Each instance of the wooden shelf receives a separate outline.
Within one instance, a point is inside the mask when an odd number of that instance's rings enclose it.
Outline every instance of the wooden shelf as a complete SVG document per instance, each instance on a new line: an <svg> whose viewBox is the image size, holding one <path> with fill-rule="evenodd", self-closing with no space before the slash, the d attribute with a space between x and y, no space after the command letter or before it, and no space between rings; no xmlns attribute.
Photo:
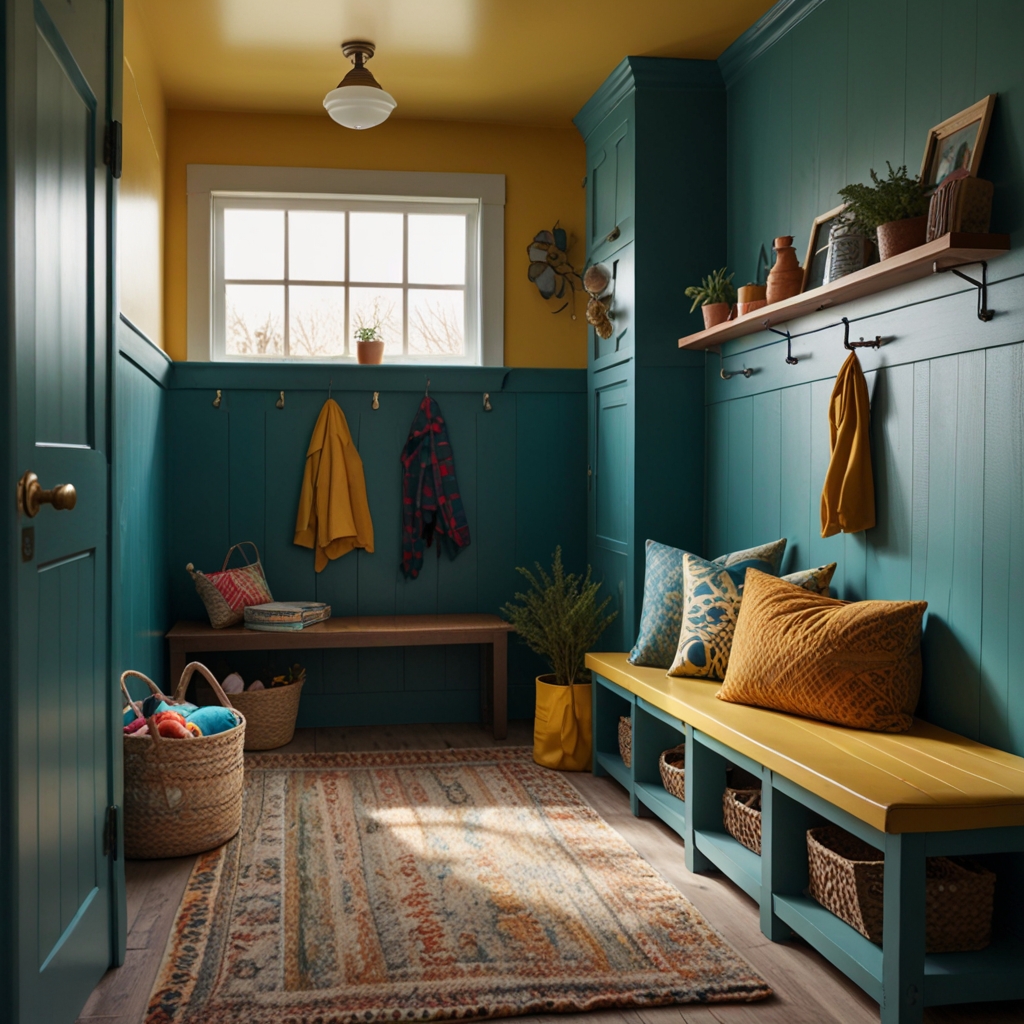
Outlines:
<svg viewBox="0 0 1024 1024"><path fill-rule="evenodd" d="M822 309L835 306L929 276L938 268L956 267L994 258L1010 250L1010 236L1005 234L975 234L951 233L933 241L814 289L680 339L678 347L688 349L706 349L726 341L763 331L766 318L773 326Z"/></svg>

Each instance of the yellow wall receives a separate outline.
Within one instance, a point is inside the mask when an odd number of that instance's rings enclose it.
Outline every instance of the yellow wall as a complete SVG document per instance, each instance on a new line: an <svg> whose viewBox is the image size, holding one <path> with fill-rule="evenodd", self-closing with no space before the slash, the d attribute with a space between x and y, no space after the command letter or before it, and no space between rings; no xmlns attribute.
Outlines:
<svg viewBox="0 0 1024 1024"><path fill-rule="evenodd" d="M489 173L506 174L505 243L505 364L511 366L550 367L582 367L586 365L585 302L577 295L575 323L567 311L552 316L556 305L544 301L528 278L526 247L538 230L550 229L558 220L577 240L569 259L580 269L585 255L584 144L573 126L562 128L394 119L368 131L345 130L324 115L248 114L169 110L167 124L165 252L165 348L174 359L186 359L187 222L186 167L192 163Z"/></svg>
<svg viewBox="0 0 1024 1024"><path fill-rule="evenodd" d="M164 166L166 131L166 116L163 93L151 50L144 34L134 0L124 0L123 153L118 205L118 244L119 302L121 312L155 343L163 345L163 290Z"/></svg>

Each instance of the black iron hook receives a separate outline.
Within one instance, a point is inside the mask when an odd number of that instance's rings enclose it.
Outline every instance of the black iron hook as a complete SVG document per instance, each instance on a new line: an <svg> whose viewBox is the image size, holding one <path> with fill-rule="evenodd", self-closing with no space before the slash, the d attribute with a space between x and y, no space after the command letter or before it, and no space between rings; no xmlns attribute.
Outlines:
<svg viewBox="0 0 1024 1024"><path fill-rule="evenodd" d="M850 342L849 337L849 322L847 318L843 317L841 321L844 326L844 347L848 350L853 351L859 348L880 348L884 342L882 337L878 336L873 340L865 340L862 336L859 342Z"/></svg>
<svg viewBox="0 0 1024 1024"><path fill-rule="evenodd" d="M990 322L994 316L994 311L987 308L987 261L978 261L982 269L982 280L978 281L964 273L956 267L940 267L937 263L933 263L933 273L949 271L977 288L977 313L978 319L984 322Z"/></svg>
<svg viewBox="0 0 1024 1024"><path fill-rule="evenodd" d="M789 331L781 331L771 327L771 319L767 319L762 322L765 329L782 337L785 337L787 341L787 355L785 360L788 365L797 365L800 360L792 355L791 344L791 336Z"/></svg>

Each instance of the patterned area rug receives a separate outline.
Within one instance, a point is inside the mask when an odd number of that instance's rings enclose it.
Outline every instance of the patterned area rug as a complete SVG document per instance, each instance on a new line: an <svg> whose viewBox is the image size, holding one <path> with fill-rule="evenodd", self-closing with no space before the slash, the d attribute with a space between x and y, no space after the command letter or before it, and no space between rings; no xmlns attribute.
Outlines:
<svg viewBox="0 0 1024 1024"><path fill-rule="evenodd" d="M197 858L147 1010L146 1024L352 1024L356 1022L466 1019L678 1003L760 999L771 993L763 979L713 931L681 893L662 879L581 797L559 773L535 766L526 748L317 755L255 755L246 758L246 792L241 833L225 847Z"/></svg>

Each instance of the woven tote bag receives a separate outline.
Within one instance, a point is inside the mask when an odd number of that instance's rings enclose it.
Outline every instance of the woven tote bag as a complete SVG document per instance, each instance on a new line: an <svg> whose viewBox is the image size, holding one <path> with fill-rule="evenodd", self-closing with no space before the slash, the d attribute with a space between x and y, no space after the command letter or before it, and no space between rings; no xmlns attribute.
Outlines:
<svg viewBox="0 0 1024 1024"><path fill-rule="evenodd" d="M265 577L257 547L252 541L245 541L231 546L226 555L220 572L205 574L195 569L191 562L186 567L207 610L213 628L223 628L243 621L245 606L264 604L274 601ZM228 570L228 561L237 549L246 561L245 566ZM250 562L244 550L245 545L251 547L255 554L255 562Z"/></svg>
<svg viewBox="0 0 1024 1024"><path fill-rule="evenodd" d="M238 726L215 735L176 740L159 736L153 717L148 718L149 734L145 736L124 735L124 849L126 858L159 859L195 854L219 847L237 834L241 823L243 780L244 715L233 708ZM142 717L141 703L131 700L125 680L132 677L142 679L153 693L169 704L181 704L193 672L200 671L224 708L231 706L219 683L206 667L194 661L185 668L173 698L168 698L146 675L130 669L121 675L121 688L137 717Z"/></svg>

